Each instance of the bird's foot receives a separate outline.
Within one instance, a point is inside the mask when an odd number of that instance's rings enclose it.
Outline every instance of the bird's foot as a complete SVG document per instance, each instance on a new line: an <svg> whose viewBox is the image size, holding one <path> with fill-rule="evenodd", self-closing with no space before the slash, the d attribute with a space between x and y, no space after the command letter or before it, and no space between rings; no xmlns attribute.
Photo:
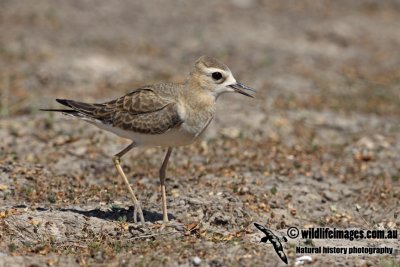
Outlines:
<svg viewBox="0 0 400 267"><path fill-rule="evenodd" d="M137 218L139 214L139 218L142 225L143 226L145 225L145 221L143 213L141 206L139 202L135 202L137 203L134 203L134 207L133 216L134 223L137 223L138 219L137 221Z"/></svg>
<svg viewBox="0 0 400 267"><path fill-rule="evenodd" d="M171 220L173 221L163 222L160 228L162 230L170 229L174 229L179 232L184 232L185 230L185 226L184 224L179 222L175 220Z"/></svg>
<svg viewBox="0 0 400 267"><path fill-rule="evenodd" d="M163 224L168 224L170 222L168 218L168 215L164 214L163 217Z"/></svg>

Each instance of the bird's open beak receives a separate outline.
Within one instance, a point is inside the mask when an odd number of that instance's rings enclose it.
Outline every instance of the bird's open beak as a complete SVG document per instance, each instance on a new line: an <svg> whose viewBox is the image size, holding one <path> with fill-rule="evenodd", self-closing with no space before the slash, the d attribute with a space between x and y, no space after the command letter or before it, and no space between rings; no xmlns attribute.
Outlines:
<svg viewBox="0 0 400 267"><path fill-rule="evenodd" d="M239 82L235 82L237 83L229 85L227 86L231 88L236 92L242 94L246 96L251 97L253 98L254 97L243 90L247 90L252 92L256 92L256 90L243 84Z"/></svg>

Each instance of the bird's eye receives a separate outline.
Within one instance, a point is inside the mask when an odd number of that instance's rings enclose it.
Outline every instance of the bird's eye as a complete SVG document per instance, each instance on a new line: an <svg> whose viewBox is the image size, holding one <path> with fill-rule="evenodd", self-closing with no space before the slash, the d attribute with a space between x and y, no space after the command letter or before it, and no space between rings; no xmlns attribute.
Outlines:
<svg viewBox="0 0 400 267"><path fill-rule="evenodd" d="M212 74L212 78L215 80L220 80L222 78L222 74L219 72L213 72Z"/></svg>

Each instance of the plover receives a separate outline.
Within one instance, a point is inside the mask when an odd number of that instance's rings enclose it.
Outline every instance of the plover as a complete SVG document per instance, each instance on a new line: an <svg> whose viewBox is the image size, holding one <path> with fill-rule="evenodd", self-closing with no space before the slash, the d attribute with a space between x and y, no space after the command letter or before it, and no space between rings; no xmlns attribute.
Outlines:
<svg viewBox="0 0 400 267"><path fill-rule="evenodd" d="M116 99L104 103L92 104L66 99L55 99L61 104L70 108L68 109L41 109L45 111L54 111L77 117L98 127L111 132L121 137L129 139L133 142L114 156L113 161L118 172L123 179L129 191L134 203L134 222L137 222L137 217L139 213L140 221L144 224L144 218L141 206L120 165L120 158L134 147L166 147L167 151L159 172L162 201L163 221L168 223L165 182L166 169L173 147L188 145L200 138L212 120L216 112L216 102L219 96L225 93L234 92L247 96L252 97L248 92L255 92L255 90L237 81L233 76L229 68L224 64L209 56L202 56L197 60L186 81L182 84L162 83L140 87Z"/></svg>

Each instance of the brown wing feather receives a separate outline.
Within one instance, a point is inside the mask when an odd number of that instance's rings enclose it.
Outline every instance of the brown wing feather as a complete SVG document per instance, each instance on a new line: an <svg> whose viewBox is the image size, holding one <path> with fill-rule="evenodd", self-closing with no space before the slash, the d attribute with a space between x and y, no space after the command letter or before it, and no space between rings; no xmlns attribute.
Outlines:
<svg viewBox="0 0 400 267"><path fill-rule="evenodd" d="M127 111L133 115L145 113L152 112L159 110L171 103L171 100L161 97L151 89L142 88L144 89L139 89L132 92L115 100L110 101L103 104L106 110L108 111L116 109L121 110Z"/></svg>
<svg viewBox="0 0 400 267"><path fill-rule="evenodd" d="M160 134L165 132L179 125L183 122L179 115L175 104L171 103L166 106L160 110L134 115L128 112L122 112L116 113L112 124L114 127L118 127L125 130L132 131L145 134Z"/></svg>
<svg viewBox="0 0 400 267"><path fill-rule="evenodd" d="M179 115L175 103L169 99L160 96L151 89L143 88L134 91L117 99L100 104L91 104L70 100L65 100L57 99L58 102L67 106L78 112L80 117L85 117L99 121L106 124L110 124L121 129L147 134L160 134L182 123L182 120Z"/></svg>

